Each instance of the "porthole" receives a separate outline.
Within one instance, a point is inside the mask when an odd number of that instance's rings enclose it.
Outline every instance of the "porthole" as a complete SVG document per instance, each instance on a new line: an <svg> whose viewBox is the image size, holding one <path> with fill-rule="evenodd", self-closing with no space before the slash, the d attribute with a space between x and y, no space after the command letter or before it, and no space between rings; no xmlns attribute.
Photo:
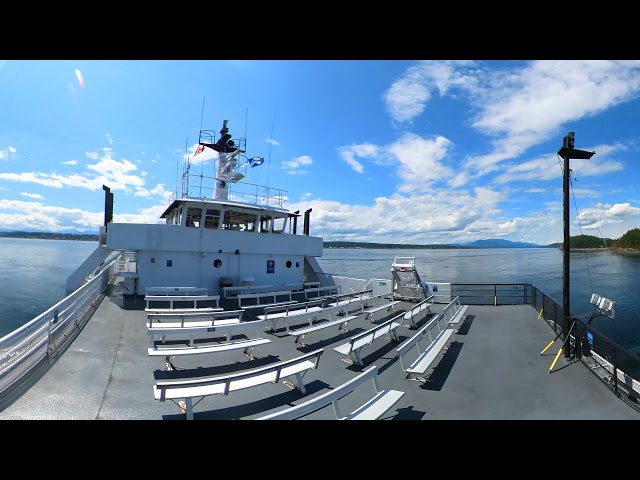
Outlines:
<svg viewBox="0 0 640 480"><path fill-rule="evenodd" d="M287 268L291 268L292 266L292 262L289 260L285 262L287 263L285 264Z"/></svg>
<svg viewBox="0 0 640 480"><path fill-rule="evenodd" d="M220 268L222 265L222 261L220 259L216 259L215 261L214 259L213 266L216 268Z"/></svg>

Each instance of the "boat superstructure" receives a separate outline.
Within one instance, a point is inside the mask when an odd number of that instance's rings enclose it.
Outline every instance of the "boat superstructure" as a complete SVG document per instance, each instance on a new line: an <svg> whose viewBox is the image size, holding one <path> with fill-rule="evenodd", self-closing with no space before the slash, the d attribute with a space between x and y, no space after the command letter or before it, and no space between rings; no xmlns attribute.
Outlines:
<svg viewBox="0 0 640 480"><path fill-rule="evenodd" d="M573 318L573 328L567 331L563 308L531 283L477 284L420 281L414 257L395 257L389 278L360 278L345 271L337 275L323 272L315 258L322 256L322 238L309 235L309 209L298 232L299 213L284 209L285 192L268 189L264 195L240 189L248 161L244 139L232 140L225 120L218 141L203 130L198 146L216 151L216 168L208 191L201 176L192 177L187 164L179 190L161 216L165 224L128 224L111 221L113 197L106 186L105 222L97 249L67 282L70 292L64 299L0 340L0 419L258 419L335 394L375 366L375 380L383 390L398 395L382 419L640 419L640 360L579 318ZM280 319L287 327L266 318L266 307L259 305L254 317L209 324L200 317L176 324L176 318L203 312L169 312L154 334L144 298L148 288L205 289L209 295L221 295L223 286L263 285L279 289L285 284L308 282L340 291L309 303L308 291L296 290L284 310L299 302L298 319ZM318 355L313 367L304 359L306 389L299 389L301 371L270 372L274 365L297 360L304 355ZM371 393L356 389L345 398L344 413L371 407ZM158 389L165 381L189 390L182 402L164 398ZM334 419L340 415L329 407L313 412L309 419ZM230 334L253 325L261 322L255 337L239 338ZM594 296L592 303L604 314L612 315L614 305ZM572 355L563 361L547 349L560 343ZM227 387L191 400L222 379ZM212 345L210 340L224 330L230 335ZM248 311L240 310L223 309L223 313L239 315ZM331 310L329 321L313 317ZM186 337L175 341L163 336L177 334ZM156 348L179 348L170 354ZM256 342L247 352L244 341ZM194 339L194 328L205 338Z"/></svg>
<svg viewBox="0 0 640 480"><path fill-rule="evenodd" d="M265 186L242 183L247 167L264 159L260 157L247 158L245 154L246 139L242 138L233 141L225 119L218 140L209 130L201 131L198 150L209 149L216 152L215 176L192 175L190 163L185 169L180 184L180 194L174 196L161 216L165 224L136 224L111 222L105 225L107 249L135 252L135 273L129 276L132 286L129 293L144 295L147 288L180 285L206 287L210 295L219 295L223 286L260 285L279 285L317 280L316 273L319 269L314 258L322 255L323 240L309 234L310 209L302 215L297 211L292 213L284 207L286 192Z"/></svg>

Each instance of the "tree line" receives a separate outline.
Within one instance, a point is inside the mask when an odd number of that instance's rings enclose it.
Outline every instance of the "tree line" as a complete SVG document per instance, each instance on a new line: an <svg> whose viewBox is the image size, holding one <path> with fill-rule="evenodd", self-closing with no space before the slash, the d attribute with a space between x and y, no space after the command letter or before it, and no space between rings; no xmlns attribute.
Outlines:
<svg viewBox="0 0 640 480"><path fill-rule="evenodd" d="M600 248L623 249L640 249L640 228L636 228L630 230L617 239L602 238L589 235L579 235L570 238L570 249ZM561 248L564 246L561 243Z"/></svg>

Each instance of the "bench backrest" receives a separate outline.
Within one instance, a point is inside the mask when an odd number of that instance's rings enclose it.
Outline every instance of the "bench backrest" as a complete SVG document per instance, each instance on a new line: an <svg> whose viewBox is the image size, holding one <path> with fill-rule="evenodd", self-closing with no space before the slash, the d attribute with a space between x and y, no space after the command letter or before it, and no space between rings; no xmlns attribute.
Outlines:
<svg viewBox="0 0 640 480"><path fill-rule="evenodd" d="M304 289L304 293L306 298L320 297L324 293L326 296L334 294L340 294L340 288L334 284L329 286L323 286Z"/></svg>
<svg viewBox="0 0 640 480"><path fill-rule="evenodd" d="M262 303L261 300L266 299L270 299L271 301L265 303L278 303L278 297L288 297L288 301L292 301L292 293L289 289L284 291L275 291L259 293L255 293L239 294L237 297L239 302L239 306L255 305L259 305ZM252 304L251 300L255 301Z"/></svg>
<svg viewBox="0 0 640 480"><path fill-rule="evenodd" d="M168 312L157 313L149 312L147 316L150 323L154 321L171 320L211 320L212 324L217 320L232 318L237 318L241 323L244 312L244 310L222 310L224 311L206 312L172 313Z"/></svg>
<svg viewBox="0 0 640 480"><path fill-rule="evenodd" d="M414 305L410 310L406 311L404 315L404 319L411 319L415 315L419 313L431 305L432 302L436 295L432 295Z"/></svg>
<svg viewBox="0 0 640 480"><path fill-rule="evenodd" d="M293 407L258 418L258 420L291 420L296 419L314 412L326 406L339 400L354 391L358 386L373 378L375 391L378 392L379 388L375 378L379 372L377 366L372 365L355 377L339 386L319 396Z"/></svg>
<svg viewBox="0 0 640 480"><path fill-rule="evenodd" d="M150 326L147 332L151 335L159 335L173 333L177 334L186 333L210 333L217 332L233 334L235 332L260 329L264 328L265 320L254 320L243 322L219 325L213 325L205 327L190 327L187 322L184 327L176 328L164 328L162 323L158 323L154 326Z"/></svg>
<svg viewBox="0 0 640 480"><path fill-rule="evenodd" d="M208 288L204 287L148 287L144 290L146 295L208 295Z"/></svg>
<svg viewBox="0 0 640 480"><path fill-rule="evenodd" d="M275 375L267 380L276 383L280 380L280 372L286 367L307 361L314 361L314 368L317 369L320 357L325 349L319 349L295 358L260 367L246 371L220 376L181 380L160 380L156 382L156 387L160 392L160 400L165 400L166 391L175 388L195 387L211 385L225 384L224 395L228 394L232 383L245 379L270 373Z"/></svg>
<svg viewBox="0 0 640 480"><path fill-rule="evenodd" d="M459 296L456 296L451 302L444 307L443 312L443 316L449 320L455 315L460 308L461 306L459 298Z"/></svg>
<svg viewBox="0 0 640 480"><path fill-rule="evenodd" d="M299 314L302 312L306 312L312 307L319 307L323 308L326 299L318 299L307 302L273 306L264 308L264 318L266 319L270 316L276 315L279 317Z"/></svg>
<svg viewBox="0 0 640 480"><path fill-rule="evenodd" d="M427 337L430 343L432 340L431 331L437 327L438 327L438 334L440 329L439 322L444 317L440 314L436 314L431 320L417 331L412 337L408 339L399 346L396 350L397 354L401 356L408 352L412 348L417 345L426 337Z"/></svg>
<svg viewBox="0 0 640 480"><path fill-rule="evenodd" d="M364 345L371 343L382 335L390 332L393 323L398 321L403 314L402 312L394 317L379 324L365 331L350 337L349 341L351 346L350 348L350 352Z"/></svg>
<svg viewBox="0 0 640 480"><path fill-rule="evenodd" d="M253 285L251 286L230 286L222 288L224 297L227 298L235 298L236 294L247 293L260 293L261 290L268 290L273 289L273 285Z"/></svg>

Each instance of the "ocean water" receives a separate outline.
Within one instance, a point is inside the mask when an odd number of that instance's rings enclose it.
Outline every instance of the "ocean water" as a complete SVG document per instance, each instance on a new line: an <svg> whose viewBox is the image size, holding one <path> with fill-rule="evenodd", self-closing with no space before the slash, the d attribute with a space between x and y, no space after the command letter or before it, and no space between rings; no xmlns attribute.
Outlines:
<svg viewBox="0 0 640 480"><path fill-rule="evenodd" d="M64 298L66 280L97 247L97 242L87 241L28 239L0 237L0 306L0 337L9 333L35 317Z"/></svg>
<svg viewBox="0 0 640 480"><path fill-rule="evenodd" d="M396 256L415 257L416 267L422 281L431 282L470 283L532 283L562 305L563 254L559 249L537 248L526 249L325 249L318 263L327 273L358 278L391 278L391 266ZM98 243L88 241L19 239L0 237L0 336L6 335L64 298L66 280L95 249ZM640 255L625 255L602 251L571 252L571 312L576 315L592 312L593 308L589 303L592 292L616 301L615 318L597 317L590 323L625 348L640 354L640 291L636 283L640 278Z"/></svg>
<svg viewBox="0 0 640 480"><path fill-rule="evenodd" d="M325 272L337 275L345 275L360 278L391 278L391 266L396 256L415 257L415 265L421 280L426 282L473 283L531 283L562 305L563 269L563 251L554 248L508 249L419 249L415 250L377 249L325 249L323 255L318 261ZM640 290L636 282L640 282L640 255L619 254L606 251L596 251L576 252L570 254L570 304L572 314L580 316L594 311L590 301L593 292L616 302L615 318L597 317L590 324L622 346L640 355Z"/></svg>

